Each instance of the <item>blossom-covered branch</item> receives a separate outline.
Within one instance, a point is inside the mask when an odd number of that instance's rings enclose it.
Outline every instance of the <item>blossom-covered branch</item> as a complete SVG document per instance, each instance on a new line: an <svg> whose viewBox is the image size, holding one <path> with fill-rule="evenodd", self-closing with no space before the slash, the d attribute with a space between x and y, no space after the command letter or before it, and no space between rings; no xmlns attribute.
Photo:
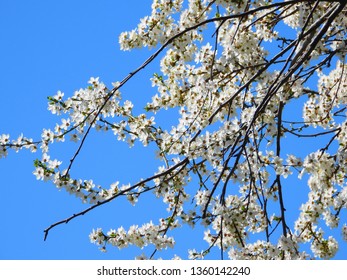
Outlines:
<svg viewBox="0 0 347 280"><path fill-rule="evenodd" d="M175 238L167 235L182 225L203 225L205 229L203 239L208 243L202 251L189 247L188 258L203 258L215 248L219 248L222 259L227 254L230 259L288 259L333 258L339 248L337 238L323 231L322 220L327 227L340 229L343 239L347 239L347 226L340 222L341 213L345 213L347 205L346 175L347 171L347 93L346 44L347 16L346 1L331 1L205 0L153 0L151 15L142 19L135 30L122 33L119 38L121 49L126 50L143 47L158 48L149 58L121 81L113 83L111 91L97 78L91 78L88 87L75 92L72 96L65 99L62 91L49 98L49 109L52 114L65 116L53 130L45 128L38 142L23 136L11 141L7 133L0 137L0 157L7 157L9 149L41 149L42 157L36 160L34 174L38 180L45 180L91 204L89 208L53 224L44 231L46 239L50 230L61 224L66 223L122 196L126 197L133 206L146 193L152 193L167 205L168 216L160 218L158 225L151 222L132 226L127 230L121 227L106 232L99 227L90 234L90 240L104 250L110 245L122 248L132 245L142 248L151 244L156 247L149 258L153 258L162 249L175 247ZM127 141L130 147L139 142L145 147L153 144L163 165L158 167L158 171L132 185L116 181L108 187L97 186L92 179L72 178L72 168L79 168L75 161L93 129L114 133L118 141ZM120 89L138 73L160 56L160 73L154 73L151 81L155 91L141 114L135 114L131 100L123 101ZM50 158L50 150L54 143L64 141L67 136L78 145L67 166L62 161ZM297 196L290 188L292 181L286 179L308 181L307 199L299 209L292 209L288 198ZM178 111L179 118L171 122L163 121L157 113L168 109ZM303 141L314 138L321 140L319 149L313 149ZM297 214L295 222L288 220L288 212ZM301 248L304 243L310 243L310 253Z"/></svg>

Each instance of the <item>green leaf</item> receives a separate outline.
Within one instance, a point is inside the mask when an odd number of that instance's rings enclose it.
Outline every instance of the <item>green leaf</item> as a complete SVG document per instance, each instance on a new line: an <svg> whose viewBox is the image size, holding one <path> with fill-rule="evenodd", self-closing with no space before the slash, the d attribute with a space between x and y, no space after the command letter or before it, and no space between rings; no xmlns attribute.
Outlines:
<svg viewBox="0 0 347 280"><path fill-rule="evenodd" d="M34 161L34 165L35 167L39 167L41 163L40 160L36 159Z"/></svg>

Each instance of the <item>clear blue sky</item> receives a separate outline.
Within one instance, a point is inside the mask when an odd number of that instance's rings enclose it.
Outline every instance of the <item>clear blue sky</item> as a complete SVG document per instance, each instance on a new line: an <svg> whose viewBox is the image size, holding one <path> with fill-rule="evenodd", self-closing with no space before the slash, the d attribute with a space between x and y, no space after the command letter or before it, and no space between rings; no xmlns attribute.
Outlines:
<svg viewBox="0 0 347 280"><path fill-rule="evenodd" d="M124 52L119 51L118 38L120 32L133 29L141 17L149 14L151 1L136 0L118 1L110 0L90 1L74 0L46 1L0 0L0 95L1 99L0 122L0 134L8 133L15 139L20 133L38 140L43 128L53 128L59 118L50 114L47 109L47 96L53 95L59 90L65 92L65 96L70 96L74 90L86 87L90 76L98 77L110 87L112 82L120 80L142 63L152 52L147 50ZM131 259L141 251L132 248L120 250L109 247L109 253L100 253L96 246L89 242L88 236L93 228L101 227L107 230L122 225L126 228L135 223L141 224L152 219L156 223L158 218L166 214L165 205L149 197L148 201L138 203L139 208L133 207L126 201L119 200L96 210L65 225L61 225L51 231L46 242L43 241L43 230L53 223L89 207L63 191L59 192L51 184L37 181L32 173L34 159L42 157L40 153L32 154L26 150L17 154L11 151L7 159L0 160L0 188L1 192L0 215L1 219L0 234L0 259ZM112 136L92 133L76 162L75 174L85 179L92 179L98 184L108 185L117 180L123 183L133 183L151 174L157 167L151 148L143 149L138 145L129 151L126 144L116 142ZM133 100L140 107L153 93L149 79L152 73L157 71L158 59L135 78L122 90L126 98ZM175 238L179 243L175 252L168 250L156 256L170 259L175 253L183 257L187 256L187 248L204 249L207 244L202 239L202 233L197 230L194 235L186 233ZM52 155L67 160L73 155L76 145L63 143L56 146L52 151ZM299 201L291 201L295 207L300 205ZM339 258L347 258L345 254L339 253ZM152 251L150 247L146 252L149 256Z"/></svg>

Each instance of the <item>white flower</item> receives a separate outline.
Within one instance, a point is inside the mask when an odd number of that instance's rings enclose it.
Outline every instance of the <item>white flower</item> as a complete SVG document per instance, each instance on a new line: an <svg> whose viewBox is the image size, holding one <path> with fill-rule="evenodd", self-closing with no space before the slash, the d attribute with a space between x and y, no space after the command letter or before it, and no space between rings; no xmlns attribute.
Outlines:
<svg viewBox="0 0 347 280"><path fill-rule="evenodd" d="M97 230L93 229L91 234L89 236L90 242L96 244L100 245L104 243L105 239L104 235L101 228L99 228L95 229Z"/></svg>
<svg viewBox="0 0 347 280"><path fill-rule="evenodd" d="M66 130L69 129L69 128L71 124L70 119L63 119L61 120L62 122L61 126L60 126L62 130Z"/></svg>
<svg viewBox="0 0 347 280"><path fill-rule="evenodd" d="M90 84L95 86L96 87L99 83L99 77L93 78L95 77L91 77L88 82Z"/></svg>
<svg viewBox="0 0 347 280"><path fill-rule="evenodd" d="M0 135L0 143L1 145L5 145L9 143L10 135L8 134L4 134Z"/></svg>
<svg viewBox="0 0 347 280"><path fill-rule="evenodd" d="M37 180L43 180L45 176L45 172L43 168L39 166L38 166L33 173L36 177Z"/></svg>
<svg viewBox="0 0 347 280"><path fill-rule="evenodd" d="M41 135L42 139L47 142L53 142L54 138L54 134L53 131L52 131L49 129L44 129L42 134Z"/></svg>
<svg viewBox="0 0 347 280"><path fill-rule="evenodd" d="M59 161L56 159L52 160L51 159L48 163L48 168L52 169L56 169L59 168L59 167L62 163L62 161Z"/></svg>
<svg viewBox="0 0 347 280"><path fill-rule="evenodd" d="M79 138L78 134L74 133L72 134L70 134L70 140L76 143L77 142L78 142L80 138Z"/></svg>
<svg viewBox="0 0 347 280"><path fill-rule="evenodd" d="M342 237L346 242L347 240L347 226L345 223L342 227Z"/></svg>

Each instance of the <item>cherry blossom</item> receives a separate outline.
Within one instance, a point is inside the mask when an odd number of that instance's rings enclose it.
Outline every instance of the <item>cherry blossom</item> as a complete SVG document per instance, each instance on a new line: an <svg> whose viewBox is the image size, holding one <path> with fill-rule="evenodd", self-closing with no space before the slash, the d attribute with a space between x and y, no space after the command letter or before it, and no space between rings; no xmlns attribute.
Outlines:
<svg viewBox="0 0 347 280"><path fill-rule="evenodd" d="M151 13L140 20L133 30L123 32L119 37L120 48L126 51L147 46L154 53L140 67L123 79L106 86L99 77L91 77L85 86L68 95L60 91L48 98L48 110L61 119L53 128L44 128L39 140L35 141L22 135L13 139L7 134L0 134L0 158L8 157L10 150L18 151L25 148L42 154L35 160L33 173L37 180L47 181L91 206L83 211L54 224L45 230L45 239L54 227L74 219L123 196L134 206L149 192L166 204L166 215L156 223L150 221L127 228L117 224L113 229L94 228L89 236L90 241L104 251L113 246L122 249L133 245L145 250L151 244L155 248L151 255L143 254L136 259L151 259L162 250L175 248L175 229L187 225L194 230L198 224L204 226L204 232L199 237L207 242L204 248L187 248L187 256L178 256L173 254L173 258L203 259L214 249L219 250L222 258L239 259L332 259L339 250L339 238L329 235L325 227L339 229L343 240L347 240L347 228L341 216L346 213L347 201L346 175L347 171L347 124L346 120L347 98L346 38L347 10L345 1L191 0L153 0ZM101 186L91 178L73 178L71 170L77 167L75 160L92 130L113 134L116 141L124 141L131 147L135 145L155 147L157 156L161 161L156 172L132 185L114 178L109 186ZM142 111L121 93L122 86L159 56L160 73L153 73L151 80L153 91ZM288 221L288 211L292 211L286 196L297 197L290 188L294 181L304 185L307 198L297 210L295 222ZM51 157L51 146L69 139L77 145L76 151L68 162ZM167 109L177 113L178 118L168 124L160 117ZM318 139L319 149L310 146L312 139ZM302 250L304 243L309 243L309 251Z"/></svg>

